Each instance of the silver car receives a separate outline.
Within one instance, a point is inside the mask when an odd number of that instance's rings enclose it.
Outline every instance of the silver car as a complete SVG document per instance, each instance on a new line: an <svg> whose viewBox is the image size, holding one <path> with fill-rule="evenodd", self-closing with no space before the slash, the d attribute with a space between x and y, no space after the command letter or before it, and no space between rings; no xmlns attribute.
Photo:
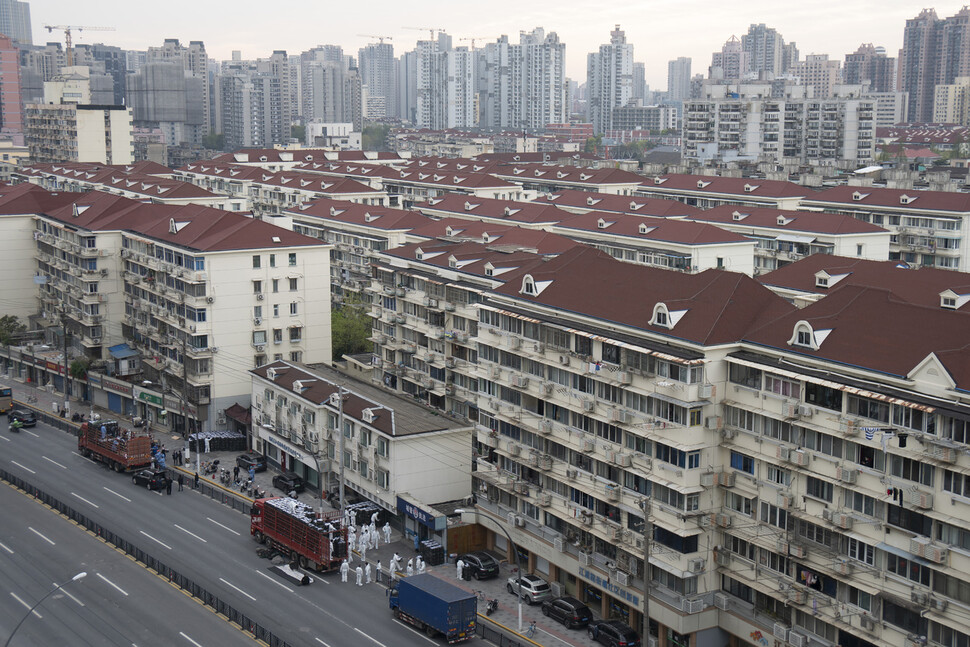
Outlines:
<svg viewBox="0 0 970 647"><path fill-rule="evenodd" d="M548 583L540 577L530 574L526 574L519 578L514 576L510 578L507 583L507 589L510 594L515 595L519 594L519 587L521 581L521 598L529 604L539 603L552 597L552 592Z"/></svg>

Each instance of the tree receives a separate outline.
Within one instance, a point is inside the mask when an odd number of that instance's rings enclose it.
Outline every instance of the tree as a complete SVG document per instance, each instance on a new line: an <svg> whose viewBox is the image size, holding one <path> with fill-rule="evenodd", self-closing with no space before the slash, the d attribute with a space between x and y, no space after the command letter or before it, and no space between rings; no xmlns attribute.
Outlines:
<svg viewBox="0 0 970 647"><path fill-rule="evenodd" d="M362 132L362 150L367 151L387 151L387 138L390 130L390 126L386 124L375 124L365 125Z"/></svg>
<svg viewBox="0 0 970 647"><path fill-rule="evenodd" d="M10 315L5 315L0 318L0 342L5 346L9 346L15 342L17 335L26 331L26 326L20 322L16 316Z"/></svg>
<svg viewBox="0 0 970 647"><path fill-rule="evenodd" d="M362 301L359 297L348 295L344 303L333 308L331 316L332 332L332 355L334 360L339 360L344 355L352 355L367 352L371 352L373 347L368 338L372 333L372 320L368 313L368 305Z"/></svg>
<svg viewBox="0 0 970 647"><path fill-rule="evenodd" d="M584 152L591 153L596 153L602 141L602 135L597 135L592 137L587 138L585 144L584 148Z"/></svg>
<svg viewBox="0 0 970 647"><path fill-rule="evenodd" d="M295 139L302 143L304 142L306 135L306 127L301 125L291 125L291 138Z"/></svg>
<svg viewBox="0 0 970 647"><path fill-rule="evenodd" d="M87 376L87 372L90 366L89 360L85 359L74 359L69 366L69 372L71 377L76 380L85 380Z"/></svg>
<svg viewBox="0 0 970 647"><path fill-rule="evenodd" d="M225 136L221 133L210 133L203 138L203 146L208 149L217 150L223 150L225 143Z"/></svg>

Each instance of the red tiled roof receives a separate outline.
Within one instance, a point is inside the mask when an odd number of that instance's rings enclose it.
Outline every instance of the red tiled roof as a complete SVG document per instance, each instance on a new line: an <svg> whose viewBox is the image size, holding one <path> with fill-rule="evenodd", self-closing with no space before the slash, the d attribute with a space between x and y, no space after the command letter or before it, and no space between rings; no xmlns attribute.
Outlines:
<svg viewBox="0 0 970 647"><path fill-rule="evenodd" d="M512 224L499 224L456 218L445 218L438 220L430 220L426 225L416 228L409 233L413 236L422 236L430 239L441 238L485 242L491 248L503 247L532 249L541 254L558 254L579 244L564 236L539 229L527 229Z"/></svg>
<svg viewBox="0 0 970 647"><path fill-rule="evenodd" d="M498 282L523 271L527 271L542 264L544 256L525 250L513 251L494 249L492 245L487 245L480 242L454 241L436 239L423 242L413 243L385 251L385 255L398 257L413 262L420 263ZM416 257L419 249L422 253L422 258L419 262ZM451 266L450 261L453 256L456 260L456 266ZM490 263L493 267L491 274L486 271Z"/></svg>
<svg viewBox="0 0 970 647"><path fill-rule="evenodd" d="M940 293L949 289L959 294L970 294L970 274L950 270L922 267L911 269L899 261L878 261L819 254L815 254L757 277L758 281L765 285L817 294L827 294L844 285L858 285L892 290L895 296L907 302L938 308L940 304ZM822 271L832 276L847 275L829 288L817 287L815 274ZM970 303L963 308L970 311Z"/></svg>
<svg viewBox="0 0 970 647"><path fill-rule="evenodd" d="M648 198L637 196L626 196L594 192L590 192L570 189L561 191L551 194L544 194L538 197L535 202L554 204L563 208L568 207L590 209L595 209L600 211L624 213L661 217L670 217L691 216L702 211L678 201L655 198Z"/></svg>
<svg viewBox="0 0 970 647"><path fill-rule="evenodd" d="M785 181L745 178L676 174L669 174L653 178L646 178L643 182L642 191L664 189L700 192L714 194L732 194L775 198L807 196L811 193L810 189Z"/></svg>
<svg viewBox="0 0 970 647"><path fill-rule="evenodd" d="M283 211L297 217L311 217L359 225L379 230L399 230L408 231L423 226L429 222L430 218L418 212L374 205L365 205L352 202L327 198L314 199Z"/></svg>
<svg viewBox="0 0 970 647"><path fill-rule="evenodd" d="M424 209L461 214L465 217L478 217L530 223L554 223L573 215L553 205L547 205L534 202L524 202L450 194L445 194L439 197L415 205L418 210Z"/></svg>
<svg viewBox="0 0 970 647"><path fill-rule="evenodd" d="M624 263L597 249L579 246L549 260L529 272L538 284L547 283L538 296L520 295L522 271L495 291L531 303L581 314L611 324L620 324L704 345L713 345L738 341L764 321L774 319L794 310L793 306L771 292L746 275L714 269L692 274ZM656 303L664 303L670 311L687 310L673 329L650 325Z"/></svg>
<svg viewBox="0 0 970 647"><path fill-rule="evenodd" d="M242 149L215 157L212 161L247 163L271 163L316 160L374 162L401 159L396 153L383 152L337 151L318 149L302 149L284 150L272 149ZM265 161L260 159L266 157Z"/></svg>
<svg viewBox="0 0 970 647"><path fill-rule="evenodd" d="M959 213L970 213L970 194L966 193L920 190L908 190L872 187L838 186L821 191L805 198L802 203L806 205L838 204L845 205L858 205L863 208L880 207L895 207L910 210L924 210L947 211ZM904 196L910 199L904 202Z"/></svg>
<svg viewBox="0 0 970 647"><path fill-rule="evenodd" d="M36 185L29 183L22 183L17 185L0 185L0 215L16 215L41 214L71 203L83 194L67 192L50 192Z"/></svg>
<svg viewBox="0 0 970 647"><path fill-rule="evenodd" d="M741 235L706 223L616 213L592 212L576 215L559 223L556 228L595 232L643 240L660 241L689 245L736 243L752 243L751 239Z"/></svg>
<svg viewBox="0 0 970 647"><path fill-rule="evenodd" d="M699 211L691 217L692 220L730 224L747 227L793 230L813 233L838 235L885 232L884 228L857 219L852 216L811 211L782 210L763 207L749 207L729 205L721 205L705 211ZM782 225L778 224L779 215L787 221ZM735 219L735 214L740 214L741 220Z"/></svg>
<svg viewBox="0 0 970 647"><path fill-rule="evenodd" d="M970 389L970 342L966 336L970 326L970 313L948 311L903 301L889 289L850 285L837 288L826 297L801 309L776 318L765 318L766 323L745 338L752 343L855 367L860 367L895 376L906 376L931 353L936 353L962 390ZM816 331L830 330L817 350L787 344L793 336L796 322L805 320ZM932 331L932 334L915 334L919 330Z"/></svg>

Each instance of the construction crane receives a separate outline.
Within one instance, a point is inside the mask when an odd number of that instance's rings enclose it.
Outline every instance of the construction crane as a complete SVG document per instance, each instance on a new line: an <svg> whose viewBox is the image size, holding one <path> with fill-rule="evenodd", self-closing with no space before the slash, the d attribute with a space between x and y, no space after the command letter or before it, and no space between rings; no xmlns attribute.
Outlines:
<svg viewBox="0 0 970 647"><path fill-rule="evenodd" d="M384 40L393 40L392 36L371 35L369 34L357 34L358 37L363 37L375 39L378 39L380 44L383 44Z"/></svg>
<svg viewBox="0 0 970 647"><path fill-rule="evenodd" d="M114 31L114 27L87 26L65 25L43 25L49 33L55 30L60 30L64 32L65 36L67 66L73 66L72 38L72 30L79 31Z"/></svg>
<svg viewBox="0 0 970 647"><path fill-rule="evenodd" d="M443 32L447 30L440 28L416 27L404 27L404 29L413 30L424 31L428 31L430 35L430 40L435 40L435 32Z"/></svg>
<svg viewBox="0 0 970 647"><path fill-rule="evenodd" d="M458 39L461 41L470 41L472 50L476 50L475 44L476 40L490 40L490 37L483 37L478 36L474 37L465 37Z"/></svg>

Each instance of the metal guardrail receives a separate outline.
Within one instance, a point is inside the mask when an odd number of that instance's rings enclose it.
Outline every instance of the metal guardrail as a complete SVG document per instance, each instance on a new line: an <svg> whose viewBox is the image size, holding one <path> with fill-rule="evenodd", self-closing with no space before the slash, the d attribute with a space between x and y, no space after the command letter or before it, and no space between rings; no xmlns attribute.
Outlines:
<svg viewBox="0 0 970 647"><path fill-rule="evenodd" d="M276 635L270 630L178 571L144 551L135 544L92 520L80 512L20 478L0 468L0 479L22 490L124 552L165 578L238 626L244 631L272 647L295 647ZM510 647L512 643L501 643Z"/></svg>

